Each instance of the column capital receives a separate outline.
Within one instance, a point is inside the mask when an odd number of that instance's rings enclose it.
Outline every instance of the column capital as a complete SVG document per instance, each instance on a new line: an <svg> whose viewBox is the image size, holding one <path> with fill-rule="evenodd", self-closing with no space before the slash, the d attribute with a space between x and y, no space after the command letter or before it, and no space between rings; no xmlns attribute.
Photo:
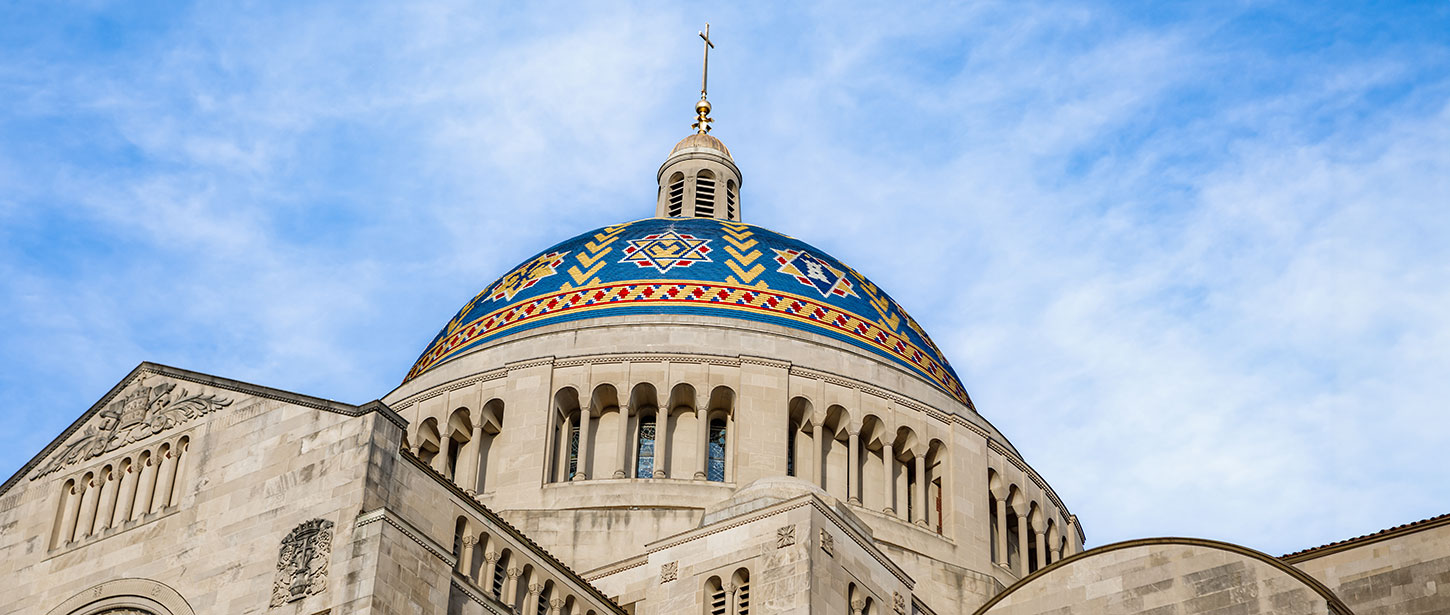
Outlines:
<svg viewBox="0 0 1450 615"><path fill-rule="evenodd" d="M476 544L478 540L477 537L470 534L462 537L461 542L465 547L470 547Z"/></svg>
<svg viewBox="0 0 1450 615"><path fill-rule="evenodd" d="M541 593L544 585L537 583L530 583L527 588L530 595L537 595Z"/></svg>

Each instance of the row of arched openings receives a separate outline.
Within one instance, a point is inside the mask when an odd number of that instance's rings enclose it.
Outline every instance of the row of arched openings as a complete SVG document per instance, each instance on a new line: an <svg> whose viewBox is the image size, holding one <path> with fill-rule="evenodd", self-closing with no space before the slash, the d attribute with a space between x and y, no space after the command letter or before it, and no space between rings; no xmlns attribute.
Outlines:
<svg viewBox="0 0 1450 615"><path fill-rule="evenodd" d="M868 414L855 423L846 408L834 404L818 415L812 403L804 397L795 397L789 403L789 421L786 442L787 474L811 481L839 499L930 528L940 534L945 526L944 493L946 446L939 438L924 439L910 427L902 426L893 429L877 415Z"/></svg>
<svg viewBox="0 0 1450 615"><path fill-rule="evenodd" d="M490 468L495 466L495 443L504 428L504 402L495 397L477 410L464 407L457 408L448 415L446 423L440 426L437 418L431 417L422 420L413 437L414 446L410 447L407 440L402 445L413 449L420 459L466 490L482 494L490 481Z"/></svg>
<svg viewBox="0 0 1450 615"><path fill-rule="evenodd" d="M554 395L554 442L549 482L581 481L593 478L674 478L725 482L730 480L729 464L731 424L733 420L734 390L723 386L714 387L706 398L699 398L693 385L679 383L662 399L654 385L642 383L631 388L628 399L622 399L614 385L597 385L585 404L576 388L563 387Z"/></svg>
<svg viewBox="0 0 1450 615"><path fill-rule="evenodd" d="M715 218L717 198L717 178L711 170L700 170L694 175L695 185L694 217L705 218ZM676 172L670 178L667 184L667 215L671 217L679 217L683 215L686 178L684 172ZM725 188L726 219L736 219L737 188L733 179L727 179Z"/></svg>
<svg viewBox="0 0 1450 615"><path fill-rule="evenodd" d="M515 551L496 536L488 532L475 529L467 517L459 516L456 521L453 548L458 573L468 578L476 586L512 608L513 612L541 615L594 615L595 611L584 602Z"/></svg>
<svg viewBox="0 0 1450 615"><path fill-rule="evenodd" d="M183 487L180 478L181 458L190 445L188 435L129 454L120 460L66 481L63 485L50 545L52 549L99 534L104 531L164 510L179 503Z"/></svg>
<svg viewBox="0 0 1450 615"><path fill-rule="evenodd" d="M704 599L703 603L705 615L750 615L750 574L748 569L742 567L733 572L727 579L716 574L707 578L704 585Z"/></svg>
<svg viewBox="0 0 1450 615"><path fill-rule="evenodd" d="M1006 483L995 470L988 469L989 498L988 505L991 558L993 562L1014 572L1019 576L1024 576L1061 559L1068 552L1068 541L1056 519L1046 514L1038 502L1029 500L1017 485Z"/></svg>

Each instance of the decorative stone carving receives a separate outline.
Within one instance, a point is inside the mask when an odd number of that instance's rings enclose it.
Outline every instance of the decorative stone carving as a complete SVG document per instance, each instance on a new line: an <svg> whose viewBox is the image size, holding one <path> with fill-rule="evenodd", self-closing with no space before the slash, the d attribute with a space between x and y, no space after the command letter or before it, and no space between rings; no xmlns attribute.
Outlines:
<svg viewBox="0 0 1450 615"><path fill-rule="evenodd" d="M461 538L461 543L465 549L469 548L473 546L477 543L478 539L476 536L470 535L466 535Z"/></svg>
<svg viewBox="0 0 1450 615"><path fill-rule="evenodd" d="M506 577L511 580L517 579L521 575L522 571L520 568L515 567L511 567L506 570Z"/></svg>
<svg viewBox="0 0 1450 615"><path fill-rule="evenodd" d="M178 391L175 383L165 383L150 387L145 386L143 378L135 389L98 412L98 424L89 425L75 438L56 452L31 477L32 481L72 464L99 456L231 405L232 400L212 394L189 393L184 387Z"/></svg>
<svg viewBox="0 0 1450 615"><path fill-rule="evenodd" d="M314 519L298 525L282 540L277 567L277 574L270 606L275 607L326 591L328 568L334 523L324 519Z"/></svg>
<svg viewBox="0 0 1450 615"><path fill-rule="evenodd" d="M539 583L530 583L528 586L528 593L531 595L537 595L541 593L543 588L543 585Z"/></svg>
<svg viewBox="0 0 1450 615"><path fill-rule="evenodd" d="M777 549L782 548L796 544L795 525L792 524L778 528L777 533Z"/></svg>
<svg viewBox="0 0 1450 615"><path fill-rule="evenodd" d="M834 538L826 529L822 528L820 531L820 543L821 549L829 555L834 555Z"/></svg>
<svg viewBox="0 0 1450 615"><path fill-rule="evenodd" d="M850 608L853 614L858 615L864 612L866 602L864 597L860 596L850 599Z"/></svg>
<svg viewBox="0 0 1450 615"><path fill-rule="evenodd" d="M678 562L669 562L661 565L660 574L660 582L661 584L676 580L678 575Z"/></svg>
<svg viewBox="0 0 1450 615"><path fill-rule="evenodd" d="M904 615L906 611L906 602L905 597L899 592L893 592L893 607L895 612L899 615Z"/></svg>

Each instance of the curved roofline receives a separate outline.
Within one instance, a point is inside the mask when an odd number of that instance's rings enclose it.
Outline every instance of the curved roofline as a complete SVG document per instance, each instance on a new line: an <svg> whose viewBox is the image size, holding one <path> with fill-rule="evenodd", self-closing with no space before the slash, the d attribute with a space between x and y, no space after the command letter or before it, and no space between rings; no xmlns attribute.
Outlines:
<svg viewBox="0 0 1450 615"><path fill-rule="evenodd" d="M1258 560L1296 579L1324 598L1337 615L1355 615L1352 610L1324 584L1307 573L1263 552L1232 543L1210 539L1183 537L1155 537L1129 540L1102 546L1075 554L1041 568L1016 582L989 600L975 611L973 615L987 615L991 608L1022 587L1059 568L1086 558L1130 548L1165 545L1180 546L1192 546L1226 551Z"/></svg>
<svg viewBox="0 0 1450 615"><path fill-rule="evenodd" d="M468 301L431 341L403 380L407 382L484 344L552 323L631 314L717 315L751 322L775 324L837 339L913 370L960 402L971 405L966 389L940 348L900 304L854 268L806 241L756 225L712 218L652 217L587 231L550 246L497 279Z"/></svg>

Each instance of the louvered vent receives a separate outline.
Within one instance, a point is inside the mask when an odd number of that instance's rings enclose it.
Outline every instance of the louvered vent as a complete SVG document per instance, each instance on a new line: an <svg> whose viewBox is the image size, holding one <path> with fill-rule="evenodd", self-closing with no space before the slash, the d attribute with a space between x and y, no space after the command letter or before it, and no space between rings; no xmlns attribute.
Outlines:
<svg viewBox="0 0 1450 615"><path fill-rule="evenodd" d="M682 215L683 211L683 203L685 183L683 174L676 174L669 185L667 215L671 217L678 217Z"/></svg>
<svg viewBox="0 0 1450 615"><path fill-rule="evenodd" d="M722 587L714 590L711 593L709 605L709 615L725 615L727 603L726 600L726 594Z"/></svg>
<svg viewBox="0 0 1450 615"><path fill-rule="evenodd" d="M713 178L703 175L697 177L696 184L695 217L706 218L714 218L714 213L715 193L716 183Z"/></svg>

